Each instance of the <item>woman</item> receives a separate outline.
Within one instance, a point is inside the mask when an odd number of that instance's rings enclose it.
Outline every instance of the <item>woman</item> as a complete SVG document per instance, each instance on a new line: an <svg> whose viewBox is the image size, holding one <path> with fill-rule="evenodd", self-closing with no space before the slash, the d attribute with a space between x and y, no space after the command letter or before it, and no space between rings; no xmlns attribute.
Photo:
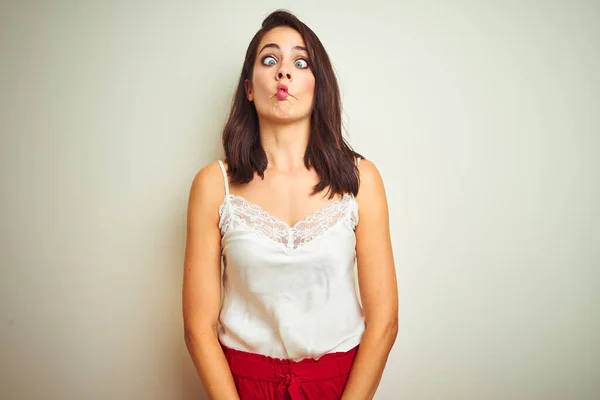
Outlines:
<svg viewBox="0 0 600 400"><path fill-rule="evenodd" d="M202 168L195 177L190 192L183 292L183 308L186 344L199 375L211 399L372 399L397 333L397 287L389 230L387 203L382 180L374 164L352 151L342 136L339 88L327 54L314 32L287 11L277 11L268 16L249 45L228 122L223 135L225 158ZM361 306L354 282L354 262L357 261ZM225 265L221 281L221 259Z"/></svg>

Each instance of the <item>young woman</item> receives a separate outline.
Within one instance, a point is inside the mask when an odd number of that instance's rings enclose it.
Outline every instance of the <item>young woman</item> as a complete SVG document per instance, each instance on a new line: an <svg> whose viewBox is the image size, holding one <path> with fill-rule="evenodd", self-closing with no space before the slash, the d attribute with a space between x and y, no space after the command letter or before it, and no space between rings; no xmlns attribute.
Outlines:
<svg viewBox="0 0 600 400"><path fill-rule="evenodd" d="M327 52L313 31L291 14L280 9L267 17L249 45L228 122L223 130L224 159L203 167L195 177L190 191L183 291L183 308L186 344L199 375L211 399L372 399L397 333L397 286L389 229L387 201L382 180L374 164L353 151L342 137L340 93ZM360 300L355 288L354 261L357 265ZM221 276L221 260L225 269Z"/></svg>

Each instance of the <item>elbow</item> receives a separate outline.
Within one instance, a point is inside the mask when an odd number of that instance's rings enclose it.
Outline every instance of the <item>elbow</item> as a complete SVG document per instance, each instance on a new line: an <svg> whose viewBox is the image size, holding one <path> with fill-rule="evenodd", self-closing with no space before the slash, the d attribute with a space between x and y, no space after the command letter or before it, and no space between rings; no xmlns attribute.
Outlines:
<svg viewBox="0 0 600 400"><path fill-rule="evenodd" d="M367 322L366 327L366 331L370 332L375 336L382 342L389 343L390 347L394 344L398 334L398 316L394 316L375 322L371 323Z"/></svg>
<svg viewBox="0 0 600 400"><path fill-rule="evenodd" d="M398 318L399 317L395 316L393 317L388 319L383 326L382 330L383 329L386 335L390 338L392 342L394 342L397 336L398 332Z"/></svg>
<svg viewBox="0 0 600 400"><path fill-rule="evenodd" d="M393 342L395 342L396 339L398 334L398 317L396 316L391 323L390 327L390 331L393 338Z"/></svg>
<svg viewBox="0 0 600 400"><path fill-rule="evenodd" d="M207 340L215 340L218 336L216 324L212 324L200 325L185 324L184 329L184 341L188 347L192 346L197 345L206 341Z"/></svg>

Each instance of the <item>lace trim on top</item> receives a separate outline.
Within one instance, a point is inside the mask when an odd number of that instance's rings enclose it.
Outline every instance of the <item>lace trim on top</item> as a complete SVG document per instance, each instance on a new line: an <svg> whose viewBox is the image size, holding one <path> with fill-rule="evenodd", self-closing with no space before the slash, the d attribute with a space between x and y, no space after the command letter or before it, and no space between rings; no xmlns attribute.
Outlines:
<svg viewBox="0 0 600 400"><path fill-rule="evenodd" d="M296 249L320 236L339 222L343 220L348 221L350 229L354 229L358 223L358 205L353 195L346 193L341 198L326 205L314 213L291 226L265 211L258 205L250 202L240 196L227 194L219 209L219 227L223 236L235 223L243 223L272 240L283 245L288 248Z"/></svg>

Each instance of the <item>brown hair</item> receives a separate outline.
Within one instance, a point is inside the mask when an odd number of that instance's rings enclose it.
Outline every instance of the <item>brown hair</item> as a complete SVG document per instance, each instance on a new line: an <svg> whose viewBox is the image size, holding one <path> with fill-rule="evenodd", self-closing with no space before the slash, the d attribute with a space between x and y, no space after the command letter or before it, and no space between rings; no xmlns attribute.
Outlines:
<svg viewBox="0 0 600 400"><path fill-rule="evenodd" d="M359 187L359 174L353 159L363 156L353 151L342 135L341 107L339 87L329 58L321 42L312 30L291 13L284 10L276 10L265 18L260 29L252 39L247 49L239 81L232 103L230 114L224 128L222 141L231 181L237 183L248 183L253 179L255 170L264 180L264 172L267 166L267 157L260 143L258 116L253 102L247 100L244 84L245 79L251 80L258 46L264 35L273 28L280 26L287 26L299 32L305 42L315 80L314 104L311 116L309 141L304 157L304 163L307 168L313 167L320 178L319 183L313 187L313 195L327 188L330 192L329 199L337 193L341 195L347 192L356 195Z"/></svg>

